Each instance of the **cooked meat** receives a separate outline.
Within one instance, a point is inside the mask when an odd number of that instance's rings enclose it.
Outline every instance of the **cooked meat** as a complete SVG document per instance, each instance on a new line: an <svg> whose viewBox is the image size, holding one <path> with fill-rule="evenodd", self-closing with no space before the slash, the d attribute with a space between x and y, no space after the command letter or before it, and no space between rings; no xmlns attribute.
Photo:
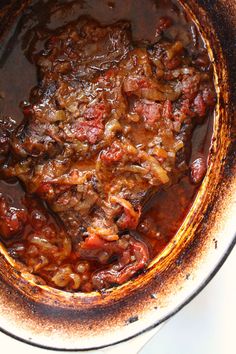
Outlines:
<svg viewBox="0 0 236 354"><path fill-rule="evenodd" d="M24 236L18 258L31 267L33 272L40 275L54 286L74 290L88 291L110 287L115 284L122 284L147 265L150 258L148 247L132 235L132 230L136 230L144 204L150 197L164 186L169 186L187 171L192 129L197 123L202 121L214 105L214 90L210 73L207 69L209 61L203 66L195 65L194 60L185 45L179 40L162 39L154 44L133 44L129 22L120 22L110 26L102 26L92 19L82 18L75 22L63 27L50 38L43 50L34 57L39 73L39 84L32 90L29 103L24 106L25 120L11 139L11 157L1 170L8 177L17 177L24 185L28 194L39 196L58 217L65 231L57 232L48 223L43 207L36 212L37 222L32 224L34 232ZM30 216L39 207L33 199L27 199L26 208ZM17 217L19 226L13 226L7 234L18 232L24 220L20 213ZM172 25L171 20L165 19L159 33ZM202 172L196 172L200 177L193 177L198 180L203 178ZM17 255L17 250L11 244L11 252ZM11 207L5 214L11 216ZM66 250L61 257L61 248Z"/></svg>

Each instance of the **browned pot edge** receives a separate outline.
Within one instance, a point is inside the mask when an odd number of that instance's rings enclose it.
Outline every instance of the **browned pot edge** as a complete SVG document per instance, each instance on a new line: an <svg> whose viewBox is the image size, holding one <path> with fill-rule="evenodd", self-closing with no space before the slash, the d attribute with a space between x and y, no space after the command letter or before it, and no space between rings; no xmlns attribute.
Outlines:
<svg viewBox="0 0 236 354"><path fill-rule="evenodd" d="M199 224L196 232L188 235L188 240L172 251L172 260L168 259L168 267L163 260L163 268L159 267L161 262L135 281L119 288L96 297L84 296L80 299L76 296L71 295L65 296L59 291L48 291L35 286L29 286L28 282L21 279L18 273L13 271L4 258L0 259L2 281L1 282L0 297L1 301L0 312L12 319L17 323L17 319L25 318L25 325L31 333L42 331L49 334L53 327L59 333L64 333L65 337L69 334L71 336L79 337L94 334L98 334L111 328L118 328L138 318L142 318L142 314L155 308L157 321L158 319L158 309L165 306L165 299L173 294L182 285L197 266L208 250L214 246L211 238L205 235L212 234L217 222L222 222L228 201L232 196L235 179L235 119L234 107L235 99L233 90L236 80L235 69L230 61L232 54L227 35L227 30L232 31L227 21L227 27L222 28L222 16L229 20L236 11L236 3L231 4L231 14L224 15L229 9L229 1L216 1L217 5L212 5L205 1L198 1L207 11L209 17L205 16L203 12L193 0L187 2L201 21L201 25L214 51L215 65L221 85L219 100L221 113L220 118L225 120L219 122L216 142L211 157L211 164L217 163L217 168L210 174L201 189L206 189L214 180L214 186L211 186L211 195L203 201L201 210L195 211L195 226ZM216 32L224 50L222 54L218 42L215 38ZM228 66L230 76L230 81L223 73ZM11 315L3 311L1 307L11 309ZM214 31L208 20L211 16L214 24ZM226 148L229 143L228 149L226 155ZM201 213L205 210L204 217ZM158 294L154 298L152 294ZM200 192L198 198L202 197ZM219 173L217 177L217 169Z"/></svg>

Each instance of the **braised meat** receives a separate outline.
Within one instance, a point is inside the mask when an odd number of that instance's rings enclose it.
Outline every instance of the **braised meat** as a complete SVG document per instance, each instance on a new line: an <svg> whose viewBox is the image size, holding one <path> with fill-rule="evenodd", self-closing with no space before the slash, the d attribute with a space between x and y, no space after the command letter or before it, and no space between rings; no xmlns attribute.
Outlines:
<svg viewBox="0 0 236 354"><path fill-rule="evenodd" d="M12 206L1 196L0 201L4 207L0 216L0 232L7 238L20 233L27 223L31 224L33 231L24 233L24 237L10 245L9 252L27 265L32 273L40 275L49 284L63 289L88 291L105 288L124 283L147 265L150 259L149 247L135 234L145 202L157 191L174 183L187 172L192 130L214 108L215 98L209 60L201 61L202 52L197 56L189 51L185 44L180 40L161 37L162 32L173 25L170 19L162 19L156 43L133 43L130 23L120 22L105 27L90 18L83 17L76 21L63 27L51 36L43 49L32 58L38 68L39 85L32 90L29 101L24 103L24 121L10 137L5 136L12 152L0 171L6 177L17 177L23 184L28 195L25 199L23 210L16 211L15 224L11 225L12 217ZM60 228L53 226L48 219L45 207L36 197L41 199L54 214ZM1 220L9 220L4 227ZM1 156L7 154L3 150Z"/></svg>

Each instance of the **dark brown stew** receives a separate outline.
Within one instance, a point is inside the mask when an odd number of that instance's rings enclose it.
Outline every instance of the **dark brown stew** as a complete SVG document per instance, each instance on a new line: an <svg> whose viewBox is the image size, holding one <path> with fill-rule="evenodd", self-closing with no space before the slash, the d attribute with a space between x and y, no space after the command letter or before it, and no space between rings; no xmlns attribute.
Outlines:
<svg viewBox="0 0 236 354"><path fill-rule="evenodd" d="M131 0L125 1L34 1L25 9L1 54L0 93L0 174L0 229L1 239L11 256L26 266L37 282L69 291L91 292L122 284L146 269L150 261L167 245L178 229L187 213L207 169L207 156L209 151L215 96L211 64L204 43L190 18L176 2Z"/></svg>

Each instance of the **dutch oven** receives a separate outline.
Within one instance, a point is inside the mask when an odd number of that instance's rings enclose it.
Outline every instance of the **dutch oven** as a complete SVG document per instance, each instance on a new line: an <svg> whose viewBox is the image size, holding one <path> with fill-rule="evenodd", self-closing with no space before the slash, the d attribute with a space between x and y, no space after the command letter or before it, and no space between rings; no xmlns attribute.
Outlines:
<svg viewBox="0 0 236 354"><path fill-rule="evenodd" d="M167 319L178 311L204 288L219 269L234 246L236 225L236 62L236 0L180 0L181 4L185 7L199 28L205 40L213 64L217 97L213 134L213 142L210 153L208 170L192 207L174 238L164 250L150 265L147 272L140 277L116 288L100 293L68 293L45 286L35 284L14 268L14 263L1 246L0 250L0 327L2 331L18 339L43 348L74 350L83 350L103 348L128 340L152 329ZM29 2L25 1L2 1L0 3L0 29L1 47L3 47L10 31L14 32L16 20Z"/></svg>

